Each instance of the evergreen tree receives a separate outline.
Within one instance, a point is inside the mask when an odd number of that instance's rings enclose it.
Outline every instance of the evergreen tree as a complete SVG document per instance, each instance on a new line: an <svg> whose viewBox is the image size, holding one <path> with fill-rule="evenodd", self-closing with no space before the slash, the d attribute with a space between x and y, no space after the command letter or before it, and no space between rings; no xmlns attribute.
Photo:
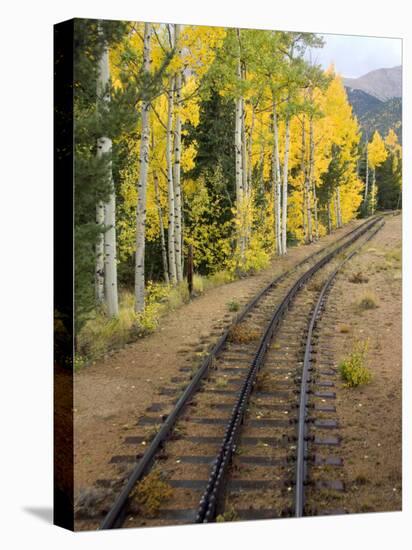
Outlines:
<svg viewBox="0 0 412 550"><path fill-rule="evenodd" d="M396 153L391 151L384 162L376 169L377 189L377 207L384 210L388 209L393 210L401 207L402 166Z"/></svg>
<svg viewBox="0 0 412 550"><path fill-rule="evenodd" d="M345 180L348 166L348 161L343 160L341 147L333 143L331 158L328 168L321 176L322 185L320 186L318 196L320 202L320 206L323 207L323 216L324 222L327 227L329 234L332 230L333 224L332 201L340 187ZM336 223L338 220L334 219Z"/></svg>
<svg viewBox="0 0 412 550"><path fill-rule="evenodd" d="M132 89L127 86L123 93L111 93L112 99L109 106L102 97L98 97L97 86L99 63L106 45L110 46L118 42L124 34L127 25L122 22L76 19L74 29L74 104L75 138L74 150L75 164L75 215L74 219L75 257L75 316L76 332L80 329L96 304L95 288L94 283L96 256L96 245L100 235L106 231L104 224L97 224L95 219L96 205L100 202L105 203L109 199L113 183L109 175L113 154L104 154L97 156L98 139L104 134L113 140L118 136L126 121L134 120L130 106Z"/></svg>

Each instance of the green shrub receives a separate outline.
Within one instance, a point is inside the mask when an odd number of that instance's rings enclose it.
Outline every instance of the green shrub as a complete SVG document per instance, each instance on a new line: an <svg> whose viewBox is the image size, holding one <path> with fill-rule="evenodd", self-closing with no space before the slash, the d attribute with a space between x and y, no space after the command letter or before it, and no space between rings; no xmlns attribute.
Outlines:
<svg viewBox="0 0 412 550"><path fill-rule="evenodd" d="M340 363L338 367L346 387L356 387L370 382L372 378L372 374L369 369L365 365L365 360L368 347L368 342L357 342L352 353L344 360Z"/></svg>
<svg viewBox="0 0 412 550"><path fill-rule="evenodd" d="M164 478L159 470L153 469L136 487L133 496L137 502L141 512L149 516L154 516L159 510L166 500L172 496L173 490L169 483Z"/></svg>
<svg viewBox="0 0 412 550"><path fill-rule="evenodd" d="M216 522L224 522L237 521L239 518L237 513L233 507L230 507L230 508L223 513L224 514L219 514L216 518Z"/></svg>
<svg viewBox="0 0 412 550"><path fill-rule="evenodd" d="M231 301L227 303L227 304L229 311L234 312L238 311L240 308L240 303L233 299Z"/></svg>
<svg viewBox="0 0 412 550"><path fill-rule="evenodd" d="M363 310L369 310L374 309L378 307L377 299L376 298L373 294L369 293L363 296L358 303L358 309L362 311Z"/></svg>

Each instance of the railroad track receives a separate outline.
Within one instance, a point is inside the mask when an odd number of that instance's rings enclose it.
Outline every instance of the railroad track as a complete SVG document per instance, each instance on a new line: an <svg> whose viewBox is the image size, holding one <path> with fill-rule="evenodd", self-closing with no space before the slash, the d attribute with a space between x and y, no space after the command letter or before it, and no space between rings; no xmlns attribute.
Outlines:
<svg viewBox="0 0 412 550"><path fill-rule="evenodd" d="M311 255L290 271L277 278L253 299L237 318L235 324L224 333L179 398L175 387L163 389L164 396L170 396L171 400L152 405L150 411L158 414L141 418L139 424L143 427L156 427L163 422L147 449L119 490L117 497L99 527L104 529L122 526L156 525L215 521L216 517L223 519L253 519L303 514L309 509L305 500L305 487L314 485L328 490L342 490L341 484L332 479L323 479L319 469L323 466L329 469L340 464L338 457L318 453L317 447L327 448L335 446L339 439L330 433L337 429L331 404L334 370L325 364L314 374L312 361L314 352L315 327L328 291L338 270L382 225L379 217L357 227L330 246ZM135 501L136 487L151 470L154 463L173 492L154 517ZM128 437L128 443L136 446L146 443L147 436ZM317 467L316 481L308 480L308 471ZM114 487L114 482L101 480L101 486Z"/></svg>

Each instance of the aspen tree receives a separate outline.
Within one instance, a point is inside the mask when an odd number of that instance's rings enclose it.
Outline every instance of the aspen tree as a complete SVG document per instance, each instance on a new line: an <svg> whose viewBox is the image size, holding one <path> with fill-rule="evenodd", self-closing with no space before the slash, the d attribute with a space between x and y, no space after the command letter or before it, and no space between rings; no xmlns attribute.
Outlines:
<svg viewBox="0 0 412 550"><path fill-rule="evenodd" d="M138 198L136 218L136 242L135 265L135 311L140 312L144 310L145 304L145 241L146 219L146 206L147 184L149 164L150 132L149 109L150 111L150 99L146 96L142 102L141 113L141 128L140 155L140 171L139 180L137 185L138 193ZM150 55L151 25L145 22L144 31L143 64L143 71L148 78L150 72Z"/></svg>
<svg viewBox="0 0 412 550"><path fill-rule="evenodd" d="M382 164L387 158L387 153L384 142L378 131L375 131L372 141L368 145L368 155L369 163L372 169L372 179L370 208L372 216L375 212L376 206L376 168Z"/></svg>
<svg viewBox="0 0 412 550"><path fill-rule="evenodd" d="M96 295L96 302L100 304L104 303L104 233L100 231L97 237L96 248L95 279ZM104 212L105 210L103 201L98 201L96 208L96 224L101 227L104 226ZM101 156L101 149L98 144L98 156Z"/></svg>
<svg viewBox="0 0 412 550"><path fill-rule="evenodd" d="M166 138L166 158L167 170L168 192L168 208L169 212L168 225L168 248L169 276L170 281L173 285L177 283L176 257L175 230L175 191L173 179L173 111L174 81L174 77L169 78L168 95L168 108Z"/></svg>
<svg viewBox="0 0 412 550"><path fill-rule="evenodd" d="M364 202L366 210L368 210L368 203L369 183L369 168L368 147L368 139L367 139L365 147L366 165L365 185L364 192Z"/></svg>
<svg viewBox="0 0 412 550"><path fill-rule="evenodd" d="M160 201L158 175L156 171L153 175L156 203L158 212L159 224L159 229L161 240L161 246L163 269L164 273L164 277L166 284L169 284L168 264L166 247L164 231L163 220L163 213Z"/></svg>
<svg viewBox="0 0 412 550"><path fill-rule="evenodd" d="M235 149L236 190L236 213L238 220L238 244L240 251L241 264L244 263L245 245L243 236L242 217L243 200L244 190L243 186L244 178L243 174L242 143L243 111L243 102L241 94L240 92L235 100L235 139L234 143ZM239 83L242 79L241 56L240 29L236 29L238 44L237 76Z"/></svg>
<svg viewBox="0 0 412 550"><path fill-rule="evenodd" d="M306 213L307 203L306 180L305 152L306 137L305 139L305 132L304 117L301 123L301 149L300 153L301 155L301 165L300 170L302 178L301 186L302 204L302 219L303 231L305 242L307 242L307 234Z"/></svg>
<svg viewBox="0 0 412 550"><path fill-rule="evenodd" d="M330 196L327 200L327 214L328 230L328 234L331 234L332 230L332 226L331 207L331 200Z"/></svg>
<svg viewBox="0 0 412 550"><path fill-rule="evenodd" d="M277 106L275 101L273 101L273 123L274 145L273 157L274 159L274 167L273 171L275 195L274 197L275 217L275 227L276 251L278 255L282 255L281 228L281 177L280 166L279 143L278 118L277 117Z"/></svg>
<svg viewBox="0 0 412 550"><path fill-rule="evenodd" d="M319 237L318 208L317 203L316 184L314 176L315 154L314 126L313 116L311 114L309 122L309 187L312 192L313 201L315 234L315 239L318 241Z"/></svg>
<svg viewBox="0 0 412 550"><path fill-rule="evenodd" d="M288 168L289 156L290 134L290 118L289 114L286 114L285 127L285 136L283 174L282 199L282 216L281 225L282 223L281 232L281 254L284 255L287 253L287 215L288 193Z"/></svg>
<svg viewBox="0 0 412 550"><path fill-rule="evenodd" d="M118 317L117 268L116 239L116 202L112 176L111 160L108 164L108 172L107 177L111 184L111 191L108 200L106 204L98 203L97 208L97 223L101 224L103 219L105 228L104 239L100 237L97 244L97 254L96 273L97 295L98 300L101 300L103 294L102 289L103 277L102 272L104 272L104 287L105 301L109 317ZM110 100L110 95L108 89L110 81L109 54L107 43L105 44L102 55L99 61L99 68L97 88L99 97L107 104ZM112 140L106 136L101 136L98 141L98 156L106 155L111 157L112 147ZM102 255L102 245L104 245L104 254ZM104 258L103 270L102 267L102 257Z"/></svg>
<svg viewBox="0 0 412 550"><path fill-rule="evenodd" d="M340 186L337 186L336 193L336 201L337 215L336 220L337 226L338 228L342 227L342 216L341 203L341 199Z"/></svg>
<svg viewBox="0 0 412 550"><path fill-rule="evenodd" d="M250 129L249 133L248 148L248 175L247 179L248 183L248 189L247 191L249 199L251 195L252 181L252 175L253 163L252 159L253 145L253 134L255 126L255 106L256 105L252 104L252 117Z"/></svg>
<svg viewBox="0 0 412 550"><path fill-rule="evenodd" d="M95 280L95 286L96 300L98 304L104 303L104 260L105 256L104 243L104 234L102 230L97 236L96 249ZM109 78L106 56L106 47L99 62L99 67L97 85L97 97L102 98L104 102L110 100L105 90L108 84ZM98 201L96 208L96 223L99 227L103 227L105 222L105 209L103 201ZM97 155L100 159L103 154L104 145L109 153L110 149L105 141L106 138L101 138L97 144ZM101 28L99 24L98 31L100 35Z"/></svg>
<svg viewBox="0 0 412 550"><path fill-rule="evenodd" d="M180 112L182 100L181 94L182 84L182 72L179 66L175 79L175 89L176 99L175 103L176 109L174 139L174 172L173 176L174 194L174 206L175 210L174 230L175 257L176 267L176 277L178 282L183 281L182 262L182 215L181 172L181 117ZM177 49L178 57L181 58L182 54L182 49L179 43L181 29L181 25L176 24L174 27L174 42Z"/></svg>

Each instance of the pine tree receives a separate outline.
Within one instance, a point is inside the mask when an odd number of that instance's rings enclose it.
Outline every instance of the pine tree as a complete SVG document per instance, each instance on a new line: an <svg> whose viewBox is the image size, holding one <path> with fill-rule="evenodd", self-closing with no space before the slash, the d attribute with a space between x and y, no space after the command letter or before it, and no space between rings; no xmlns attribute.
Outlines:
<svg viewBox="0 0 412 550"><path fill-rule="evenodd" d="M120 118L116 114L119 104L118 97L108 105L104 98L98 96L99 61L103 58L106 49L120 40L125 30L125 24L121 22L76 19L74 27L74 108L76 133L75 138L75 213L74 224L75 246L75 314L76 332L83 325L96 305L95 275L96 261L96 251L100 254L99 246L107 228L101 217L96 221L96 205L108 203L112 194L113 186L111 171L112 156L108 150L97 155L99 138L106 135L110 140L119 133Z"/></svg>

